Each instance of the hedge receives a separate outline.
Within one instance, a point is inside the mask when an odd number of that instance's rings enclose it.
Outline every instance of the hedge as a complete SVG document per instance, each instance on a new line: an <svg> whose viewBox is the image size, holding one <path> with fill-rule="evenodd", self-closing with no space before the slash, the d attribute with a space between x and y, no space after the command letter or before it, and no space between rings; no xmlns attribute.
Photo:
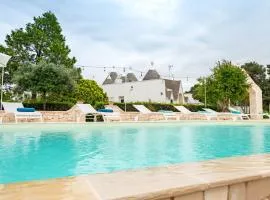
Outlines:
<svg viewBox="0 0 270 200"><path fill-rule="evenodd" d="M153 112L156 112L160 110L170 110L175 112L179 112L178 111L174 106L175 105L181 105L179 104L169 104L159 103L139 102L135 102L133 103L114 103L114 105L116 105L122 109L124 111L126 105L126 111L129 112L138 112L138 110L134 107L133 106L134 104L143 105ZM46 111L66 111L73 107L74 106L74 102L47 102L46 105ZM24 107L32 107L36 109L37 110L43 111L43 102L41 101L32 101L28 102L23 102ZM188 109L193 112L202 111L204 107L203 105L199 105L185 104L184 106ZM96 102L93 106L96 110L101 109L105 107L105 103L101 102ZM214 110L217 110L217 108L213 106L208 106L208 108L210 108Z"/></svg>
<svg viewBox="0 0 270 200"><path fill-rule="evenodd" d="M96 102L95 105L92 106L97 110L106 108L105 107L105 103L103 102Z"/></svg>
<svg viewBox="0 0 270 200"><path fill-rule="evenodd" d="M46 105L46 111L66 111L73 107L75 104L72 102L47 102ZM35 108L35 109L40 111L44 111L43 106L43 102L41 101L29 101L27 102L23 102L24 107L30 107ZM93 106L96 110L100 109L105 108L105 103L101 102L96 102Z"/></svg>
<svg viewBox="0 0 270 200"><path fill-rule="evenodd" d="M173 106L177 105L181 105L179 104L170 104L158 103L140 102L136 102L132 103L114 103L114 105L116 105L122 109L123 110L125 110L125 106L127 112L138 112L136 108L132 106L135 104L139 105L143 105L153 112L156 112L160 110L169 110L175 112L180 112ZM192 112L203 111L204 105L198 105L188 104L183 105ZM206 107L210 108L214 110L217 110L217 107L213 106L208 106Z"/></svg>
<svg viewBox="0 0 270 200"><path fill-rule="evenodd" d="M66 111L70 109L74 104L75 103L67 102L47 102L46 105L46 111ZM43 106L43 102L39 101L37 102L23 102L24 107L30 107L35 108L35 109L40 111L44 111Z"/></svg>

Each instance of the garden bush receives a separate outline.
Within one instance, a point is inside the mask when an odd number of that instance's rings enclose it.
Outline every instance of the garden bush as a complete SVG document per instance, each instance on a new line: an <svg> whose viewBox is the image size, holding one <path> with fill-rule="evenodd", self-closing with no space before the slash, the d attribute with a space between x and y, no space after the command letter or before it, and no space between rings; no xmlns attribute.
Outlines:
<svg viewBox="0 0 270 200"><path fill-rule="evenodd" d="M46 102L46 111L66 111L70 109L74 104L75 103L69 102ZM44 102L40 101L29 101L27 102L23 102L23 105L26 107L30 107L35 108L35 109L40 111L44 111Z"/></svg>
<svg viewBox="0 0 270 200"><path fill-rule="evenodd" d="M93 105L96 110L103 109L104 109L106 104L103 102L96 102L95 105Z"/></svg>

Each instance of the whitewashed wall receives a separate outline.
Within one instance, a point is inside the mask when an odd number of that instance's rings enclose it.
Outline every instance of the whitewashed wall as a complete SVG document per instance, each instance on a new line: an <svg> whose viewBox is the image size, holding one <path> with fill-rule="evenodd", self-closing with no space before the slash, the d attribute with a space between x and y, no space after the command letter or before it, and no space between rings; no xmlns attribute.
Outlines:
<svg viewBox="0 0 270 200"><path fill-rule="evenodd" d="M116 102L120 102L119 96L124 96L125 102L134 102L138 101L142 102L148 102L148 101L164 103L166 102L170 102L170 100L166 100L165 89L165 81L161 79L157 80L140 81L136 82L121 83L102 85L102 87L107 94L110 101Z"/></svg>

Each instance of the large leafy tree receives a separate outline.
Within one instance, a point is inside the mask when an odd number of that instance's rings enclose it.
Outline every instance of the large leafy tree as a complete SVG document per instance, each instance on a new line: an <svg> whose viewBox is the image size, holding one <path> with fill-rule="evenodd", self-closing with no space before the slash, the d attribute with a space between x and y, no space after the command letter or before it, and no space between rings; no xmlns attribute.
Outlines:
<svg viewBox="0 0 270 200"><path fill-rule="evenodd" d="M106 93L105 94L103 90L94 80L90 80L80 79L76 87L75 94L75 96L78 101L82 101L85 103L89 103L93 105L94 105L98 102L107 102L108 100Z"/></svg>
<svg viewBox="0 0 270 200"><path fill-rule="evenodd" d="M40 94L40 98L44 101L44 109L45 109L47 98L51 95L56 95L58 96L62 94L70 94L74 91L76 82L78 78L78 75L76 70L72 68L66 68L66 66L53 64L53 63L40 62L36 64L27 63L23 65L16 71L14 75L13 80L16 85L16 91L20 92L29 91Z"/></svg>
<svg viewBox="0 0 270 200"><path fill-rule="evenodd" d="M242 70L242 69L234 65L228 61L221 61L223 62L218 62L212 71L213 73L208 77L198 79L199 83L194 86L191 90L195 98L203 102L205 97L205 86L206 88L206 94L208 103L213 105L217 105L221 110L225 111L230 104L238 104L242 101L245 100L248 94L248 86L245 73Z"/></svg>
<svg viewBox="0 0 270 200"><path fill-rule="evenodd" d="M73 68L76 61L75 57L69 57L70 51L69 47L66 45L65 38L62 33L62 29L55 15L51 12L45 12L42 16L34 17L33 23L28 23L25 28L21 28L14 30L6 36L5 45L0 45L0 52L5 53L12 56L12 58L8 64L7 69L8 73L5 78L6 82L10 82L15 71L24 63L29 62L36 64L41 61L45 61L49 63L54 63L58 65L63 65L68 68Z"/></svg>
<svg viewBox="0 0 270 200"><path fill-rule="evenodd" d="M262 65L259 64L255 62L248 62L250 63L245 63L245 64L241 66L249 75L254 81L257 84L263 89L265 87L266 81L266 68Z"/></svg>

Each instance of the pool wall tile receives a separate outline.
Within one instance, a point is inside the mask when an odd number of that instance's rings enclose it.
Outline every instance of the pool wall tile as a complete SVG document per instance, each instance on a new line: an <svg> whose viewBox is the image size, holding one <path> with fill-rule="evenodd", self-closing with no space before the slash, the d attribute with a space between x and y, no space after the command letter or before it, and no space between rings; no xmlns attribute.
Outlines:
<svg viewBox="0 0 270 200"><path fill-rule="evenodd" d="M251 181L247 183L247 200L261 200L267 197L268 196L270 196L270 178L266 178L259 180Z"/></svg>
<svg viewBox="0 0 270 200"><path fill-rule="evenodd" d="M205 200L227 200L228 198L228 186L223 186L225 187L221 187L210 189L206 191L205 192Z"/></svg>
<svg viewBox="0 0 270 200"><path fill-rule="evenodd" d="M239 184L231 185L229 188L229 200L246 200L246 184L244 183Z"/></svg>
<svg viewBox="0 0 270 200"><path fill-rule="evenodd" d="M174 200L204 200L204 193L202 192L199 192L191 194L178 197L175 197Z"/></svg>

